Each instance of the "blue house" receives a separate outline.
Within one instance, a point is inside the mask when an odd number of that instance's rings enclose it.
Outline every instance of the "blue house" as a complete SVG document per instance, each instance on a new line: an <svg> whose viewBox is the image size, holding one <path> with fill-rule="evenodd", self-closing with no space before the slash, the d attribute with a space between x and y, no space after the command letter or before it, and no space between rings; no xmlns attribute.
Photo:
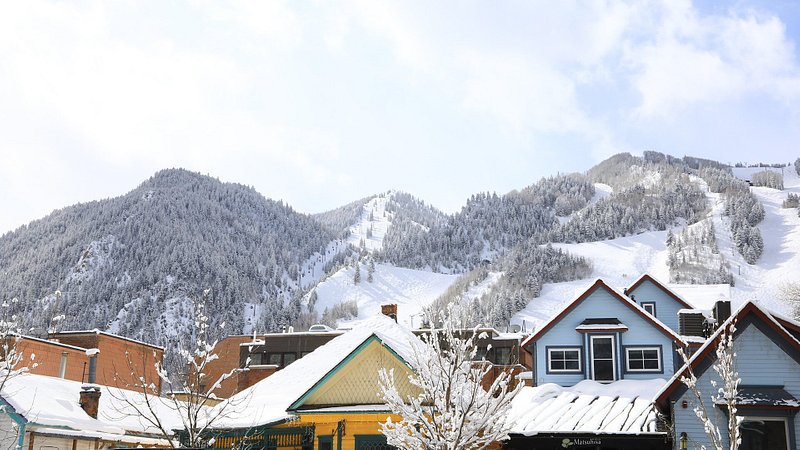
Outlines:
<svg viewBox="0 0 800 450"><path fill-rule="evenodd" d="M646 311L656 318L675 332L679 332L679 311L694 308L690 304L665 286L660 282L648 274L644 274L628 288L624 292L630 299L638 304Z"/></svg>
<svg viewBox="0 0 800 450"><path fill-rule="evenodd" d="M643 380L657 378L669 378L682 363L676 352L677 347L685 347L685 343L673 329L657 318L660 309L665 312L674 309L676 319L678 309L671 305L673 298L651 297L655 308L651 313L635 301L607 285L601 280L597 280L593 285L523 342L523 348L532 355L532 376L534 384L555 383L564 386L571 386L583 380L589 379L605 383L623 379ZM637 291L646 287L637 285Z"/></svg>
<svg viewBox="0 0 800 450"><path fill-rule="evenodd" d="M657 396L657 403L664 414L672 417L675 448L693 448L709 444L702 425L695 415L694 408L696 401L693 395L680 380L690 366L698 379L697 386L702 394L709 416L716 419L727 445L726 430L727 411L724 407L713 403L711 397L718 390L712 386L712 380L721 385L720 377L712 367L717 357L715 352L722 330L728 329L731 322L736 321L736 330L734 334L735 367L741 380L737 397L737 415L741 417L742 449L759 449L782 450L799 448L800 420L795 419L800 406L800 324L774 315L749 301L728 319L706 343L694 353L687 366L682 366Z"/></svg>

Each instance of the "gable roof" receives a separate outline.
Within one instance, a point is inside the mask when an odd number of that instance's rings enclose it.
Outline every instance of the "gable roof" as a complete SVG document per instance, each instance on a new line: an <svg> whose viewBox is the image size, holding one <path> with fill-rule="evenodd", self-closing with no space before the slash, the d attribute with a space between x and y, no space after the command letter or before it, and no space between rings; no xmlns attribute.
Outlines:
<svg viewBox="0 0 800 450"><path fill-rule="evenodd" d="M413 356L415 342L421 342L413 333L384 315L379 315L360 323L350 331L338 336L307 355L252 386L238 393L215 407L218 411L228 407L222 417L214 421L213 427L221 429L237 429L278 423L292 417L291 409L299 403L362 350L373 341L378 341L407 365Z"/></svg>
<svg viewBox="0 0 800 450"><path fill-rule="evenodd" d="M686 309L694 309L694 306L691 305L663 284L653 277L646 273L626 289L629 294L640 286L646 281L650 281L654 285L673 299L680 304Z"/></svg>
<svg viewBox="0 0 800 450"><path fill-rule="evenodd" d="M589 287L586 291L573 301L562 309L559 313L548 321L522 343L522 347L525 348L532 342L539 339L545 332L555 325L571 311L598 289L605 289L613 297L632 310L645 320L653 324L653 326L675 342L681 345L686 345L681 337L660 321L647 312L640 306L625 296L609 286L601 279L597 279L593 285Z"/></svg>
<svg viewBox="0 0 800 450"><path fill-rule="evenodd" d="M771 313L749 300L727 319L703 345L692 355L687 364L683 365L657 395L656 399L658 404L663 404L676 389L682 386L681 379L690 367L694 370L716 349L721 338L723 331L727 329L733 321L739 322L744 318L750 316L759 320L773 330L800 354L800 342L780 324ZM782 320L797 326L799 326L794 322L784 318ZM742 330L737 328L737 332Z"/></svg>
<svg viewBox="0 0 800 450"><path fill-rule="evenodd" d="M82 383L75 381L47 376L24 373L14 376L6 381L0 394L1 400L9 405L12 413L18 414L27 425L54 434L136 443L144 445L168 445L160 435L160 431L135 415L134 411L127 401L140 405L144 400L142 393L112 387L100 386L101 394L97 419L91 417L78 405ZM178 415L163 398L151 398L153 407L161 421L169 429L182 428L182 423Z"/></svg>

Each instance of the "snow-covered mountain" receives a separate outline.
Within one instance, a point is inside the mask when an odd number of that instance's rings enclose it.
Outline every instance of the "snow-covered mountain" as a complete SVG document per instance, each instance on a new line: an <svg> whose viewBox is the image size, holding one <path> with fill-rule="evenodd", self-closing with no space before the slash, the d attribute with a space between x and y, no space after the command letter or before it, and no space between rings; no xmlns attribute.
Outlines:
<svg viewBox="0 0 800 450"><path fill-rule="evenodd" d="M305 327L317 321L338 325L374 315L381 303L398 302L401 322L418 325L422 309L455 300L465 303L473 321L503 327L515 322L530 330L597 277L624 288L645 271L664 281L694 282L730 278L734 287L678 288L691 301L703 302L722 293L737 302L752 298L790 315L781 285L800 281L800 219L795 208L782 208L788 193L800 193L800 181L794 166L767 169L782 175L784 190L760 186L748 187L744 180L773 185L773 176L756 175L764 168L728 168L714 161L646 152L644 157L619 154L581 174L553 176L504 195L483 193L472 196L459 213L448 215L401 191L383 192L315 216L299 214L283 203L270 201L251 189L182 170L161 171L125 196L64 208L0 238L0 295L20 298L27 327L99 328L162 344L181 335L191 311L191 300L208 287L212 294L208 310L215 324L228 323L218 334L278 330L285 326Z"/></svg>

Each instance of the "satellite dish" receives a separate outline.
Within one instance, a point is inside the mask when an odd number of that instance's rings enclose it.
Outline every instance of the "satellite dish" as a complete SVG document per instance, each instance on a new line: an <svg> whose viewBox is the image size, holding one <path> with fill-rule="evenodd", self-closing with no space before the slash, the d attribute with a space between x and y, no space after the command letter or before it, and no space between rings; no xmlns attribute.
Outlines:
<svg viewBox="0 0 800 450"><path fill-rule="evenodd" d="M511 331L514 333L519 333L521 330L521 326L518 324L512 324L511 327Z"/></svg>

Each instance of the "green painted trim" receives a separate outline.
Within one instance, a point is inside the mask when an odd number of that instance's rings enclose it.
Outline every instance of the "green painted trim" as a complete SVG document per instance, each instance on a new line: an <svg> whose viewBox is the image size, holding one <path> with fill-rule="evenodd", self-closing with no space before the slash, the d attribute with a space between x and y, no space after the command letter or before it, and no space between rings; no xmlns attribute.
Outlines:
<svg viewBox="0 0 800 450"><path fill-rule="evenodd" d="M393 350L388 346L384 344L378 336L373 333L345 358L341 361L320 380L316 383L305 393L301 397L291 404L287 410L294 412L312 395L318 390L368 346L373 342L378 342L400 361L410 369L409 364Z"/></svg>
<svg viewBox="0 0 800 450"><path fill-rule="evenodd" d="M19 426L18 449L22 450L24 446L24 439L26 431L26 424L22 422Z"/></svg>
<svg viewBox="0 0 800 450"><path fill-rule="evenodd" d="M19 425L23 425L29 421L26 418L17 412L15 408L4 398L0 395L0 408L2 408L2 411L9 415L12 420Z"/></svg>
<svg viewBox="0 0 800 450"><path fill-rule="evenodd" d="M314 414L327 415L353 415L362 414L385 413L391 413L391 409L386 409L384 410L376 410L354 411L327 411L305 410L301 410L295 411L296 414L301 415L310 415Z"/></svg>

